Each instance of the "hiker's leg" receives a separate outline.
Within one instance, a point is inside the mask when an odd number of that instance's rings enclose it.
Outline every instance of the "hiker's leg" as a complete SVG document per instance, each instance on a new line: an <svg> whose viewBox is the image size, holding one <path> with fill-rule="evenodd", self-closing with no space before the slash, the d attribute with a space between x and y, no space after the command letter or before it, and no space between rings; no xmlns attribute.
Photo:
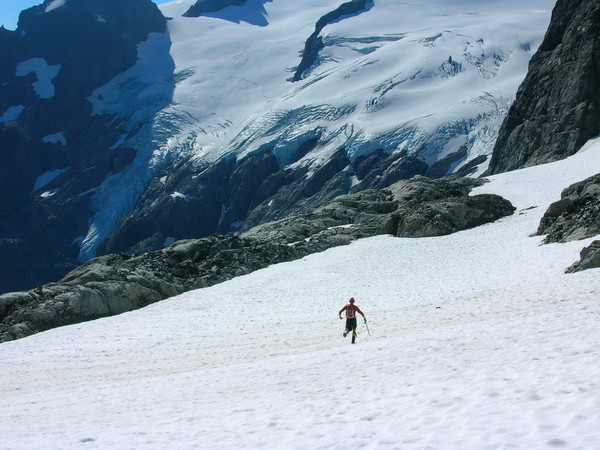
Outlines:
<svg viewBox="0 0 600 450"><path fill-rule="evenodd" d="M349 319L347 319L345 325L345 330L343 334L344 337L346 337L351 330L351 320Z"/></svg>
<svg viewBox="0 0 600 450"><path fill-rule="evenodd" d="M355 342L357 335L356 331L357 325L357 321L355 317L353 320L352 318L352 325L351 323L352 329L352 343L356 343Z"/></svg>

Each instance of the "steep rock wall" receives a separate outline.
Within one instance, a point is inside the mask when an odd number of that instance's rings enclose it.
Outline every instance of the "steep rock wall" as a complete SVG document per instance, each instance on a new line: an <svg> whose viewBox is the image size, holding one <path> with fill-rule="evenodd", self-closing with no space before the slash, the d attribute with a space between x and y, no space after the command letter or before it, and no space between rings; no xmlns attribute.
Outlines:
<svg viewBox="0 0 600 450"><path fill-rule="evenodd" d="M148 39L149 33L165 33L166 20L152 0L72 0L59 5L48 0L43 4L21 12L17 31L0 30L0 152L0 265L0 292L28 288L59 278L78 265L78 249L74 242L78 235L85 234L93 211L90 203L93 191L108 177L121 171L134 160L136 150L116 144L127 131L122 128L122 122L109 115L93 114L92 105L87 99L93 91L135 65L138 58L138 44Z"/></svg>
<svg viewBox="0 0 600 450"><path fill-rule="evenodd" d="M558 0L553 11L551 23L541 46L530 62L528 74L518 91L516 99L502 125L487 172L494 174L565 158L577 152L586 141L600 133L600 0Z"/></svg>

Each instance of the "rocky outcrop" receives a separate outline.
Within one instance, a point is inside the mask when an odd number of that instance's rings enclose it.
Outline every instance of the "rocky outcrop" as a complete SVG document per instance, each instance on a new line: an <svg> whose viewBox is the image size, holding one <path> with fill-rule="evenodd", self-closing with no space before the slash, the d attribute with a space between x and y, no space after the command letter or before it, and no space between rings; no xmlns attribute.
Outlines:
<svg viewBox="0 0 600 450"><path fill-rule="evenodd" d="M551 204L540 221L537 233L539 235L546 235L544 243L566 242L594 237L600 234L600 174L568 187L562 192L561 199ZM568 268L565 272L570 273L600 267L600 241L594 241L590 246L583 249L580 255L580 260Z"/></svg>
<svg viewBox="0 0 600 450"><path fill-rule="evenodd" d="M541 220L537 235L547 235L544 242L565 242L593 237L600 234L600 174L568 187L562 192L561 199L551 204Z"/></svg>
<svg viewBox="0 0 600 450"><path fill-rule="evenodd" d="M440 236L495 220L514 212L514 207L507 201L495 195L469 196L470 189L484 182L476 179L450 178L434 180L419 176L409 180L401 181L384 190L369 190L339 197L309 213L261 225L236 236L215 236L203 239L178 241L161 250L137 256L121 254L98 257L71 272L58 283L47 284L27 292L12 293L0 296L0 341L15 339L51 328L129 311L192 289L209 286L281 262L289 261L361 238L385 234L407 237Z"/></svg>
<svg viewBox="0 0 600 450"><path fill-rule="evenodd" d="M496 195L486 194L469 197L468 193L473 187L479 185L474 180L466 178L443 178L434 183L424 177L415 177L411 183L401 182L390 187L395 199L399 201L400 207L397 212L399 217L398 227L395 235L399 237L416 237L439 236L445 235L491 222L505 216L511 215L515 209L510 202Z"/></svg>
<svg viewBox="0 0 600 450"><path fill-rule="evenodd" d="M205 287L249 272L281 260L289 260L291 250L283 245L258 245L247 240L222 236L193 241L180 241L164 250L135 257L124 255L110 255L96 258L70 273L58 283L48 284L27 292L7 294L0 297L0 341L18 338L51 328L117 314L135 309L195 288Z"/></svg>
<svg viewBox="0 0 600 450"><path fill-rule="evenodd" d="M494 174L561 159L571 155L578 151L586 141L600 133L600 0L558 0L554 9L551 22L542 44L530 62L529 71L518 91L516 99L502 125L489 167L489 173Z"/></svg>
<svg viewBox="0 0 600 450"><path fill-rule="evenodd" d="M319 19L315 26L315 30L306 41L301 61L297 68L293 78L294 82L301 80L305 71L312 67L317 59L319 51L324 48L324 42L320 35L324 27L330 23L340 19L341 17L360 13L366 9L368 3L372 3L372 1L366 0L352 0L341 5L336 9L326 14Z"/></svg>
<svg viewBox="0 0 600 450"><path fill-rule="evenodd" d="M135 65L138 58L138 44L148 39L149 33L165 33L166 20L151 0L71 0L62 4L46 0L44 4L22 11L17 31L0 30L0 147L3 153L0 162L0 292L29 288L60 278L79 264L77 238L86 234L93 211L91 201L94 191L107 177L119 173L136 158L136 150L119 143L123 136L133 135L137 130L124 128L122 120L113 115L93 114L92 105L88 99L93 91Z"/></svg>
<svg viewBox="0 0 600 450"><path fill-rule="evenodd" d="M494 195L468 196L470 190L481 183L481 180L451 177L433 180L419 175L409 180L401 181L384 190L367 190L354 194L341 196L315 210L313 213L289 218L261 225L241 234L241 236L270 241L286 241L296 246L312 246L314 251L325 250L329 245L318 246L318 242L327 242L331 239L344 244L356 239L383 234L389 234L399 237L428 237L445 235L493 221L513 213L515 208L506 200Z"/></svg>

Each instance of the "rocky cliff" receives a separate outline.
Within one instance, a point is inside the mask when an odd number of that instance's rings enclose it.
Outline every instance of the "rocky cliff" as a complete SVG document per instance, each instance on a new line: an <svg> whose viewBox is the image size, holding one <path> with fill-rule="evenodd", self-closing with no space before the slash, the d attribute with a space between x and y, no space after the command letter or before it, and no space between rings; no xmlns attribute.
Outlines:
<svg viewBox="0 0 600 450"><path fill-rule="evenodd" d="M545 235L544 243L561 243L593 237L600 234L600 174L569 186L563 191L560 199L550 205L541 220L537 231L537 235ZM600 241L595 240L590 246L583 248L580 254L580 260L567 269L568 273L600 267Z"/></svg>
<svg viewBox="0 0 600 450"><path fill-rule="evenodd" d="M586 141L600 133L600 0L558 0L553 11L551 23L541 46L531 60L528 74L518 90L516 99L502 125L489 166L489 173L498 173L561 159L573 154L581 148Z"/></svg>
<svg viewBox="0 0 600 450"><path fill-rule="evenodd" d="M120 172L136 158L136 150L119 144L123 135L135 133L112 115L94 114L92 104L88 99L95 90L135 65L138 59L138 45L152 33L165 33L166 20L151 0L72 0L60 5L49 1L21 13L17 31L0 30L0 138L0 180L0 292L31 287L57 279L78 265L77 236L85 235L93 208L90 202L94 190L109 176Z"/></svg>

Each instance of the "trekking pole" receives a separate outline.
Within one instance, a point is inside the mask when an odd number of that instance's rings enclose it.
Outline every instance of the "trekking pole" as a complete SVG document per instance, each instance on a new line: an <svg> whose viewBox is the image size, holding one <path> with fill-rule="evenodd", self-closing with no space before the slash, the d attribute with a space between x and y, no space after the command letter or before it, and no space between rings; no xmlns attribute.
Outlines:
<svg viewBox="0 0 600 450"><path fill-rule="evenodd" d="M366 319L365 319L364 323L367 329L368 333L369 337L370 336L370 332L368 327Z"/></svg>

